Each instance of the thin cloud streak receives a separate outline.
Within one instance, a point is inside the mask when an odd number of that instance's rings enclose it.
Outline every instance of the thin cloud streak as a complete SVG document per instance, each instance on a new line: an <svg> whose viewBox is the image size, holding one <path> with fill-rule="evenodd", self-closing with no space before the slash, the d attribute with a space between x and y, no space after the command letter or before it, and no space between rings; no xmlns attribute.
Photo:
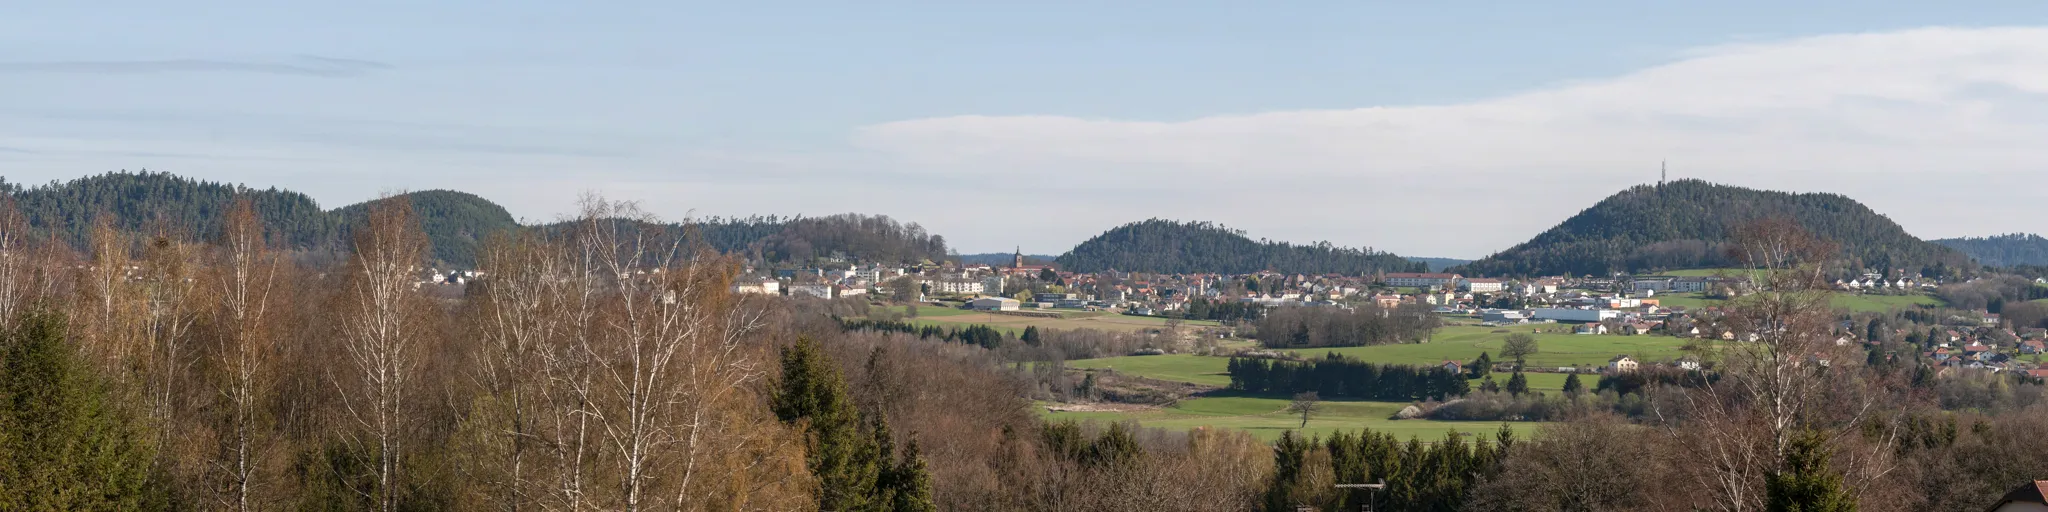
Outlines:
<svg viewBox="0 0 2048 512"><path fill-rule="evenodd" d="M364 60L311 56L300 56L291 59L278 61L194 59L138 60L82 60L15 62L0 62L0 73L141 74L172 73L250 73L326 77L351 77L395 68L391 64Z"/></svg>

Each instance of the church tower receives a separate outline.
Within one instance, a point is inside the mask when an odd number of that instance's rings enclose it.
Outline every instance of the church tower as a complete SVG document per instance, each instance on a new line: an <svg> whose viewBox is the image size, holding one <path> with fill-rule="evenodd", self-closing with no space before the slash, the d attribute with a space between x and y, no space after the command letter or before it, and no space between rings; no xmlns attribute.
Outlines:
<svg viewBox="0 0 2048 512"><path fill-rule="evenodd" d="M1013 256L1013 260L1012 269L1019 269L1023 267L1024 259L1021 253L1021 246L1018 246L1016 251Z"/></svg>

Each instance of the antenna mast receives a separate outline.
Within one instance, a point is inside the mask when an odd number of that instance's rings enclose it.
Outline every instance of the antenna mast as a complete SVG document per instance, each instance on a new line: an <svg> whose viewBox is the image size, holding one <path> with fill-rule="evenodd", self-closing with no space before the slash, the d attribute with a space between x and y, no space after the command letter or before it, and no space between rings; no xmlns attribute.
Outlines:
<svg viewBox="0 0 2048 512"><path fill-rule="evenodd" d="M1660 160L1660 177L1659 186L1664 185L1668 178L1668 170L1667 161Z"/></svg>

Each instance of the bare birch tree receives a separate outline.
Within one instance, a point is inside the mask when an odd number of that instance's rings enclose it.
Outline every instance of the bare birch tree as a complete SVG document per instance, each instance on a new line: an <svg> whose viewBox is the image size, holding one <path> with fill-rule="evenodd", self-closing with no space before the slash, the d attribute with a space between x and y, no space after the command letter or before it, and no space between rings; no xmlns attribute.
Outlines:
<svg viewBox="0 0 2048 512"><path fill-rule="evenodd" d="M477 313L472 316L483 339L474 364L474 377L486 398L473 413L487 445L486 469L475 472L489 488L487 500L501 510L516 511L528 508L534 494L547 494L554 490L547 485L536 486L531 452L542 452L544 447L575 444L553 436L535 424L551 417L550 408L532 403L537 394L545 405L549 378L562 372L549 372L547 352L568 336L569 285L573 277L568 260L558 244L538 233L526 232L492 239L485 244L479 262L487 273L471 287ZM578 509L576 498L561 501L566 508ZM574 421L579 414L569 412L567 420ZM559 462L552 467L565 471Z"/></svg>
<svg viewBox="0 0 2048 512"><path fill-rule="evenodd" d="M215 417L218 451L210 469L219 483L218 505L226 510L249 511L268 501L257 495L265 488L264 479L271 474L266 466L274 445L274 431L261 409L274 390L273 375L277 353L275 333L271 328L272 293L283 264L269 248L262 224L250 199L238 198L225 217L213 262L210 282L218 344L212 351L217 374Z"/></svg>
<svg viewBox="0 0 2048 512"><path fill-rule="evenodd" d="M692 490L698 486L707 445L720 431L718 409L745 393L747 385L763 376L763 367L741 344L742 337L763 325L760 311L734 307L729 294L733 265L687 245L681 235L663 227L634 204L587 198L576 232L578 250L589 258L590 268L605 295L596 335L583 337L582 348L591 363L597 389L592 393L601 410L601 431L617 474L620 509L692 508ZM665 484L674 497L653 494Z"/></svg>
<svg viewBox="0 0 2048 512"><path fill-rule="evenodd" d="M407 424L405 416L409 391L421 363L419 323L430 305L423 303L418 287L428 244L408 199L388 197L371 205L365 223L354 232L353 254L348 265L346 310L342 324L342 345L351 375L336 380L347 416L362 430L354 437L356 445L376 451L375 488L364 492L375 499L377 508L387 512L397 509Z"/></svg>
<svg viewBox="0 0 2048 512"><path fill-rule="evenodd" d="M1761 510L1765 505L1764 477L1782 469L1786 453L1797 436L1809 429L1841 430L1860 425L1873 413L1878 395L1855 396L1841 391L1859 384L1857 373L1840 367L1859 360L1849 347L1834 344L1833 327L1836 317L1826 279L1827 267L1839 253L1833 244L1816 238L1789 219L1766 219L1736 227L1731 234L1731 256L1746 267L1739 296L1727 305L1723 324L1737 335L1735 341L1720 346L1721 360L1715 370L1722 376L1685 395L1683 429L1676 420L1665 430L1700 461L1692 470L1701 485L1716 492L1711 507L1728 511ZM1888 457L1862 457L1863 474L1874 477L1887 471Z"/></svg>
<svg viewBox="0 0 2048 512"><path fill-rule="evenodd" d="M28 245L30 237L28 220L19 211L11 194L0 192L0 318L12 319L22 310L31 293L35 261Z"/></svg>

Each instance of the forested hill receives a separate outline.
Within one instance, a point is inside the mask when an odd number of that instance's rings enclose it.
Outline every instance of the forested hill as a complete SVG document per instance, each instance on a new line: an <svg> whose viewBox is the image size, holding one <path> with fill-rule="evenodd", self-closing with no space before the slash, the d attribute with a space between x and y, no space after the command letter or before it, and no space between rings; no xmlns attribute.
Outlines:
<svg viewBox="0 0 2048 512"><path fill-rule="evenodd" d="M1336 247L1326 242L1308 245L1248 239L1244 233L1206 222L1186 222L1152 219L1117 227L1087 240L1055 260L1063 270L1082 272L1110 270L1168 273L1248 273L1269 270L1287 273L1320 274L1324 273L1365 274L1379 272L1420 272L1427 268L1424 264L1370 249Z"/></svg>
<svg viewBox="0 0 2048 512"><path fill-rule="evenodd" d="M1980 238L1958 238L1934 240L1934 242L1963 252L1983 265L1999 267L2030 266L2048 266L2048 239L2034 234L2016 234L2011 234Z"/></svg>
<svg viewBox="0 0 2048 512"><path fill-rule="evenodd" d="M1916 269L1938 276L1951 270L1972 267L1965 256L1955 250L1915 238L1894 222L1847 197L1835 194L1774 192L1713 184L1697 180L1682 180L1658 186L1642 185L1615 194L1522 244L1454 270L1470 275L1602 275L1622 271L1717 267L1730 265L1724 245L1731 227L1765 217L1789 217L1817 235L1840 244L1847 264L1854 268Z"/></svg>
<svg viewBox="0 0 2048 512"><path fill-rule="evenodd" d="M253 199L274 244L298 250L323 251L343 249L349 226L361 220L375 200L326 211L305 194L273 188L257 189L145 171L111 173L32 187L0 181L0 190L10 194L36 231L52 234L76 247L83 247L96 217L106 212L119 230L137 232L170 229L196 239L212 237L218 231L221 217L241 192ZM694 231L715 249L773 263L839 256L861 260L913 262L944 259L947 251L943 237L929 233L916 224L903 224L884 216L845 214L821 217L756 217L698 219ZM401 195L411 202L432 245L435 263L463 267L474 265L478 247L493 233L524 228L501 206L473 194L447 190L428 190Z"/></svg>
<svg viewBox="0 0 2048 512"><path fill-rule="evenodd" d="M4 186L35 231L53 235L77 247L83 247L96 218L102 213L109 214L114 228L135 233L168 228L195 238L210 238L217 233L223 215L239 193L246 193L254 201L274 244L296 248L316 248L329 246L338 231L338 222L305 194L271 188L262 190L144 171L138 173L118 172L32 187L9 184Z"/></svg>
<svg viewBox="0 0 2048 512"><path fill-rule="evenodd" d="M509 212L501 206L483 198L469 193L446 190L429 190L399 195L411 202L422 228L432 243L432 257L437 261L456 266L471 266L476 261L478 250L489 235L522 228ZM372 204L394 198L385 198L347 206L332 212L341 227L341 240L347 240L349 226L359 225L366 217Z"/></svg>

